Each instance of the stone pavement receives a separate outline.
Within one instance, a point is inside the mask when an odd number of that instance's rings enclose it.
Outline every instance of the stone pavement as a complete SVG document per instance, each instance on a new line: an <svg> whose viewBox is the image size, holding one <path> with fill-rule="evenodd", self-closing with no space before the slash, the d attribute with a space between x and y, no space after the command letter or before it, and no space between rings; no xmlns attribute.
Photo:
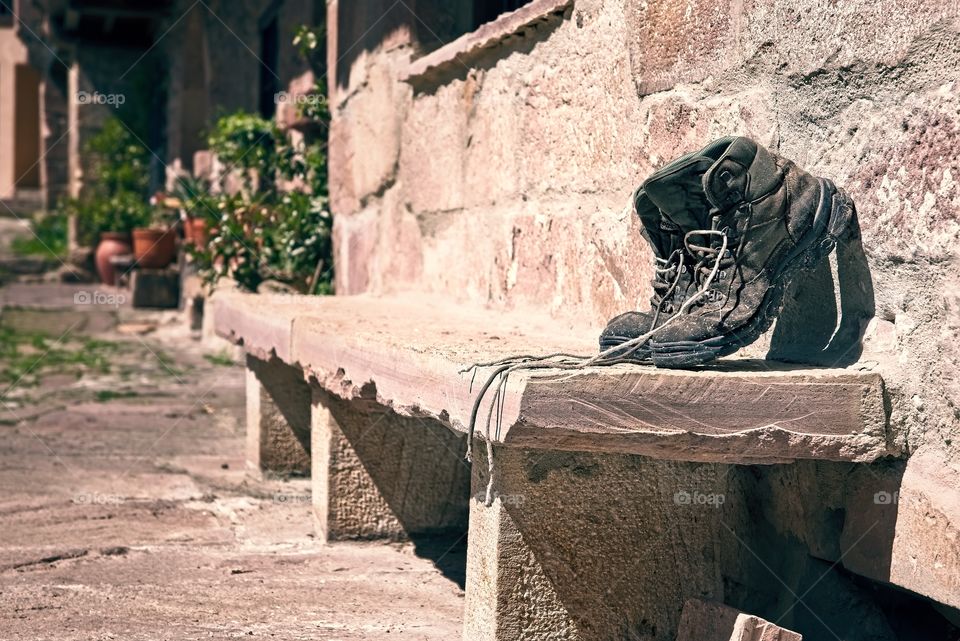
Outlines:
<svg viewBox="0 0 960 641"><path fill-rule="evenodd" d="M229 362L227 351L206 356L174 315L135 313L123 308L110 313L120 324L84 338L72 331L43 340L31 335L37 316L9 316L19 327L5 331L0 352L0 498L0 639L125 639L267 638L290 639L450 639L460 637L465 542L441 540L411 544L343 543L327 546L315 539L310 513L310 479L254 481L245 473L243 455L243 368Z"/></svg>

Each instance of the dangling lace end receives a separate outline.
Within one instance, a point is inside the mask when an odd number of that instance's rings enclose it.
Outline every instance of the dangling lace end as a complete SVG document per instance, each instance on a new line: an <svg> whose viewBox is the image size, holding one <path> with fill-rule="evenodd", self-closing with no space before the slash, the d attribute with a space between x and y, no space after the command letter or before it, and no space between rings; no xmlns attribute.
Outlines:
<svg viewBox="0 0 960 641"><path fill-rule="evenodd" d="M488 472L488 479L487 483L484 503L486 507L491 507L494 500L494 481L495 477L493 457L494 457L493 449L493 444L488 439L487 444Z"/></svg>

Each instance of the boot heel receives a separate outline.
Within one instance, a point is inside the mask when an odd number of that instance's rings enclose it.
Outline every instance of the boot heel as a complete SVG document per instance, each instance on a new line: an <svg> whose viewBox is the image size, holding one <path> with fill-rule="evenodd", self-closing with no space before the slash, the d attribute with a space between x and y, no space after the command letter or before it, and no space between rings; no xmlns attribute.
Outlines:
<svg viewBox="0 0 960 641"><path fill-rule="evenodd" d="M858 227L854 222L856 216L854 203L844 191L836 186L830 181L825 180L824 188L832 190L829 218L822 237L804 253L802 260L802 270L812 270L833 251L838 243L843 243L850 239Z"/></svg>
<svg viewBox="0 0 960 641"><path fill-rule="evenodd" d="M843 189L834 187L835 191L832 198L831 216L828 225L827 235L838 242L849 240L856 232L859 226L855 224L856 218L856 209L853 201Z"/></svg>

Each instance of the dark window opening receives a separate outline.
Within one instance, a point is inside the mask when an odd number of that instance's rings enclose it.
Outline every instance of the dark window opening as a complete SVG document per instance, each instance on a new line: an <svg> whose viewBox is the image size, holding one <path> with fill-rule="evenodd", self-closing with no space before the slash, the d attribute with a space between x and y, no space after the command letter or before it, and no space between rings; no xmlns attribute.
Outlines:
<svg viewBox="0 0 960 641"><path fill-rule="evenodd" d="M13 22L13 0L0 0L0 26L10 26Z"/></svg>
<svg viewBox="0 0 960 641"><path fill-rule="evenodd" d="M454 2L447 0L417 0L417 15L414 24L418 41L424 52L430 52L487 23L494 20L504 13L516 10L525 5L529 4L532 0L461 0Z"/></svg>
<svg viewBox="0 0 960 641"><path fill-rule="evenodd" d="M524 5L528 4L531 0L474 0L474 29L495 19L502 14L508 12L518 9Z"/></svg>
<svg viewBox="0 0 960 641"><path fill-rule="evenodd" d="M267 118L272 118L276 110L275 94L280 90L278 72L279 48L279 31L277 19L275 15L262 27L260 34L261 47L260 81L259 110L262 117Z"/></svg>
<svg viewBox="0 0 960 641"><path fill-rule="evenodd" d="M24 188L35 189L40 187L40 138L41 134L40 121L40 86L41 78L39 72L28 65L17 64L14 70L15 89L14 94L14 117L15 123L14 168L16 179L16 188Z"/></svg>

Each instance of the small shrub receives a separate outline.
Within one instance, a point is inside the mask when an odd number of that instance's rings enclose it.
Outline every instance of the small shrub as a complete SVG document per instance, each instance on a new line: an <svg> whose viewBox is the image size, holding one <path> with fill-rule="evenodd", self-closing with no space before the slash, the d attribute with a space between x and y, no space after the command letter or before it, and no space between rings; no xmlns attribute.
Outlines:
<svg viewBox="0 0 960 641"><path fill-rule="evenodd" d="M64 199L58 206L57 213L63 216L74 215L77 220L78 241L82 244L95 245L101 232L110 231L127 232L136 227L149 224L152 210L147 201L149 159L150 153L118 118L114 117L107 120L101 130L89 139L84 149L91 159L90 175L79 198Z"/></svg>
<svg viewBox="0 0 960 641"><path fill-rule="evenodd" d="M52 259L63 259L67 253L67 216L62 212L54 212L47 214L38 213L34 215L32 221L32 234L13 238L11 248L14 254L20 256L37 256Z"/></svg>

